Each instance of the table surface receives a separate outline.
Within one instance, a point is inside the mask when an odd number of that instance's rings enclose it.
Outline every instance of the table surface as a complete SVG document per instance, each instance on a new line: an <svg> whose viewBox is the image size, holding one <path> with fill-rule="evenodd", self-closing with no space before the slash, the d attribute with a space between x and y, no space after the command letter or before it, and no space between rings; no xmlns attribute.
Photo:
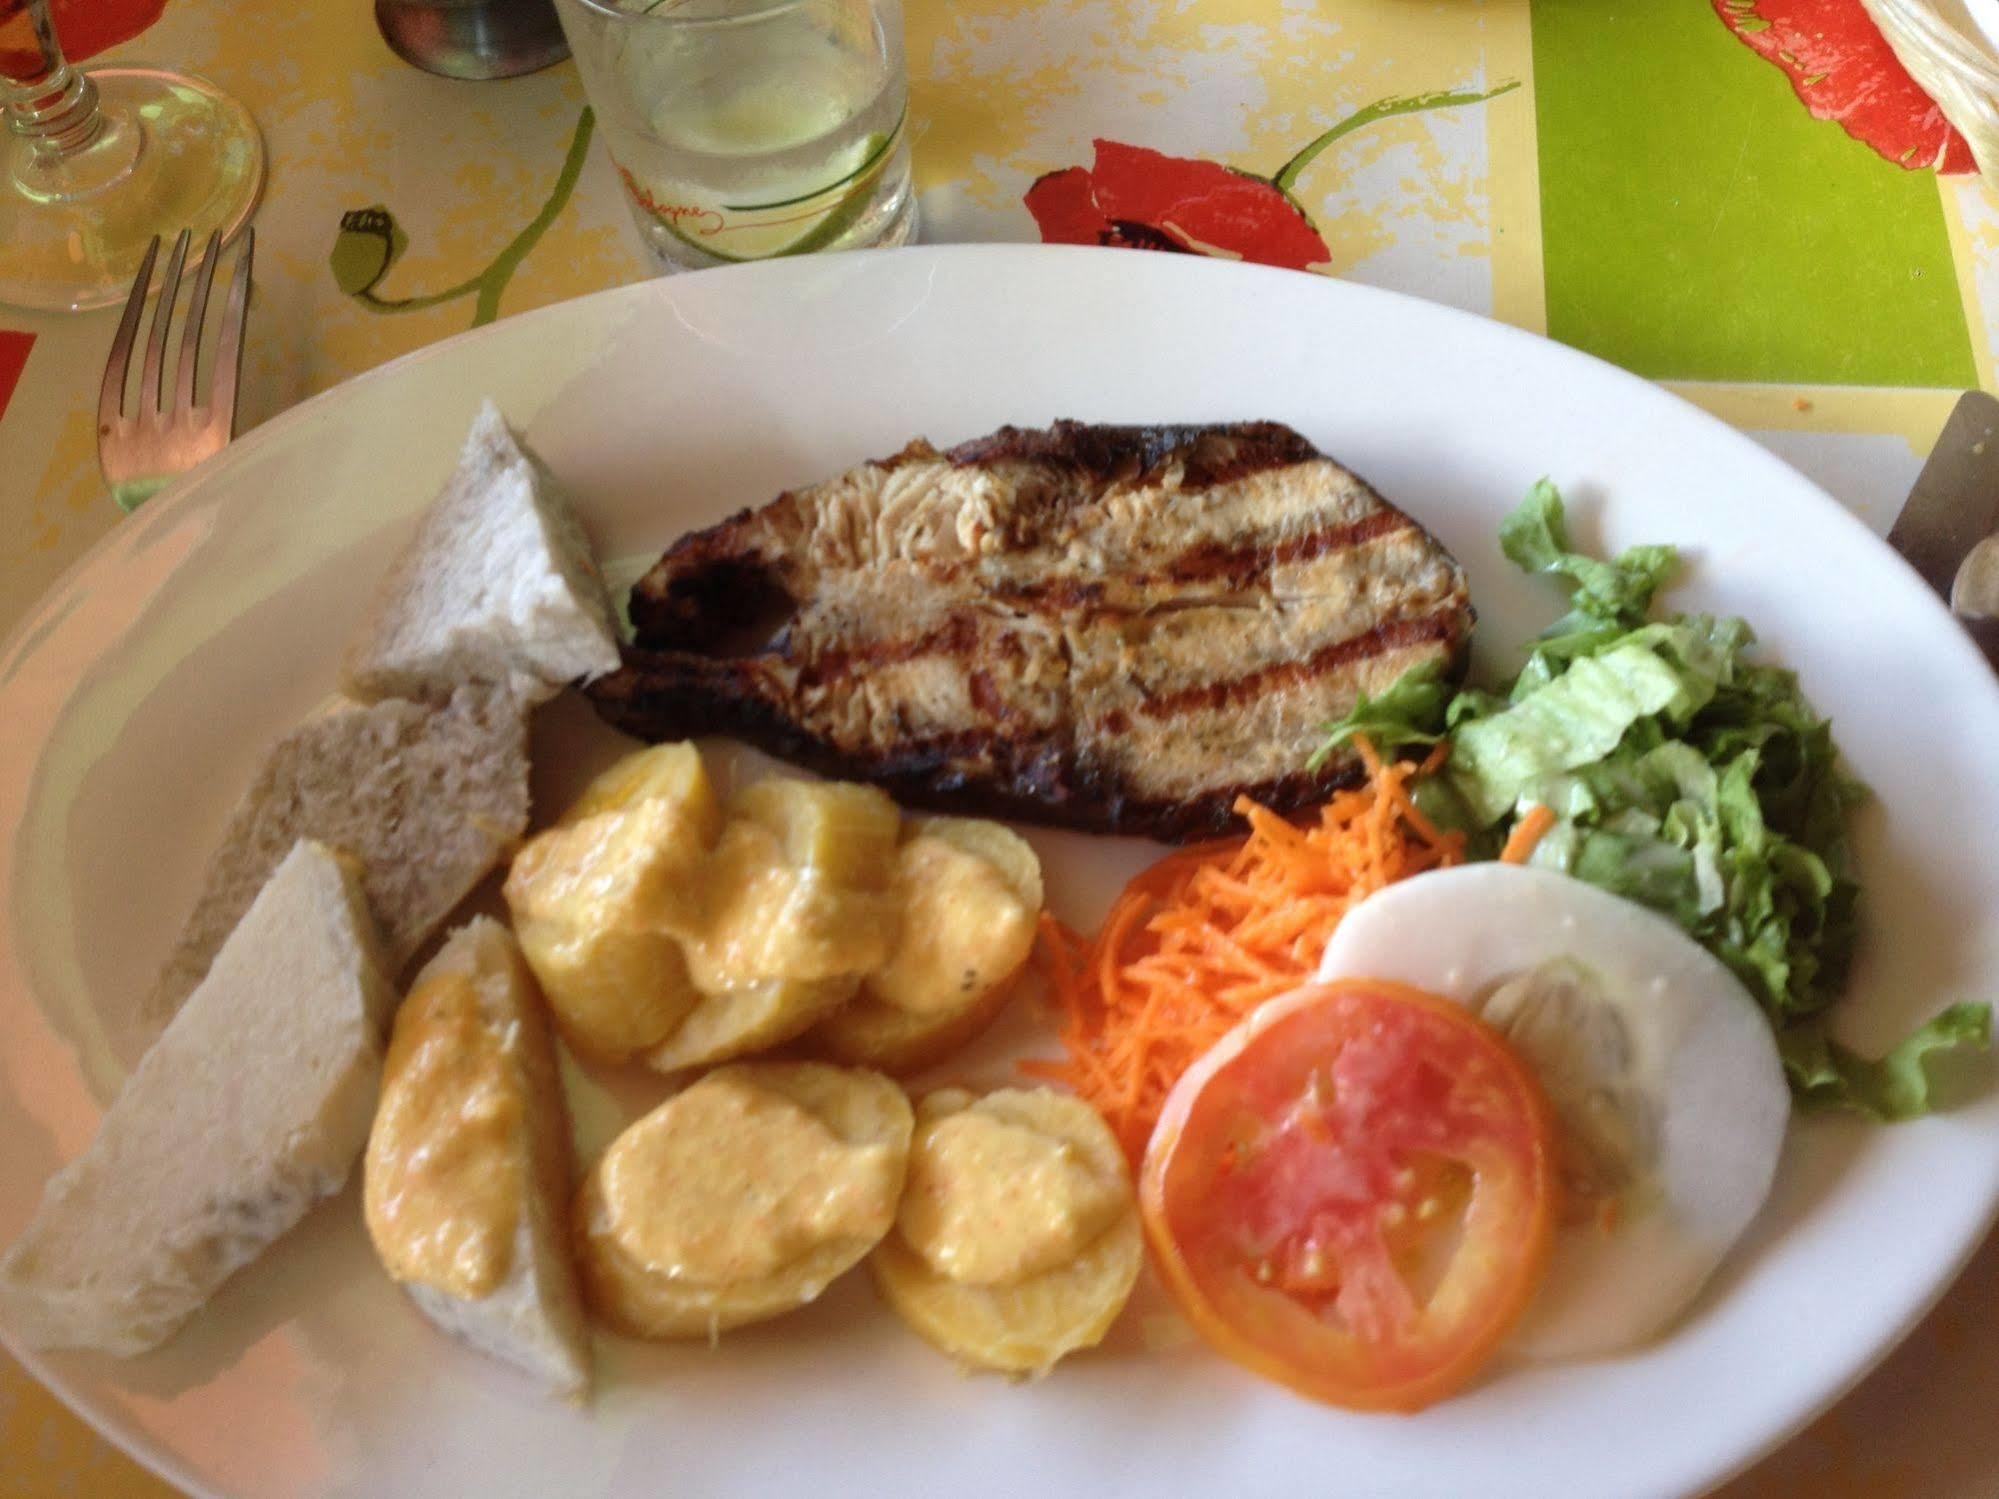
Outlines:
<svg viewBox="0 0 1999 1499"><path fill-rule="evenodd" d="M1965 172L1969 154L1895 64L1852 0L915 0L906 0L912 135L925 240L1165 238L1410 292L1542 331L1669 384L1802 469L1878 530L1885 530L1960 389L1999 386L1999 197ZM75 49L199 71L248 104L264 129L272 166L260 214L255 311L245 370L244 427L380 362L485 320L649 274L572 65L493 85L456 83L416 73L389 54L362 3L242 8L217 0L57 0L58 22ZM1987 1409L1999 1364L1999 1249L1989 1243L1919 1331L1839 1406L1723 1492L1733 1499L1823 1495L1984 1499L1999 1491L1999 1440ZM92 404L116 312L50 319L0 312L0 632L119 517L96 472ZM173 1492L111 1449L0 1353L0 1497L158 1495ZM1206 162L1286 183L1306 224L1206 212L1218 179ZM358 295L351 266L380 253L380 230L342 219L386 207L407 243L384 275Z"/></svg>

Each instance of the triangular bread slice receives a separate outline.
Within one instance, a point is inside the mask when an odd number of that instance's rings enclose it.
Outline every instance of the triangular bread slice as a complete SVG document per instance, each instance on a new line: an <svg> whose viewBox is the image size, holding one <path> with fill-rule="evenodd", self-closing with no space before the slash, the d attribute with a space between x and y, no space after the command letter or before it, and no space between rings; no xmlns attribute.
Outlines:
<svg viewBox="0 0 1999 1499"><path fill-rule="evenodd" d="M300 842L285 858L216 957L212 969L116 1096L85 1153L54 1175L27 1230L0 1260L0 1322L32 1347L85 1347L123 1356L141 1353L170 1337L228 1277L292 1227L317 1200L339 1190L365 1142L376 1101L384 1028L394 1000L355 868L320 843Z"/></svg>
<svg viewBox="0 0 1999 1499"><path fill-rule="evenodd" d="M531 706L555 695L566 683L614 671L620 660L610 598L586 535L559 486L488 401L476 416L457 467L381 586L370 622L348 652L345 671L346 690L360 698L438 696L467 681L506 685Z"/></svg>
<svg viewBox="0 0 1999 1499"><path fill-rule="evenodd" d="M491 1045L503 1071L491 1082L520 1092L520 1122L501 1148L500 1169L516 1174L520 1207L507 1264L497 1284L483 1295L461 1296L442 1286L404 1278L404 1289L434 1324L487 1354L516 1365L570 1398L582 1398L589 1386L590 1343L578 1289L568 1225L572 1174L569 1122L545 1003L513 935L499 922L481 916L454 932L418 976L398 1017L376 1121L364 1161L364 1206L367 1225L383 1261L397 1274L410 1229L390 1215L408 1211L426 1166L411 1167L411 1150L427 1163L441 1158L434 1135L402 1133L431 1106L423 1047L468 1032L435 1027L463 1022L449 1007L471 998L481 1045ZM415 1241L429 1248L431 1226L420 1201L415 1204ZM449 1065L479 1064L455 1043Z"/></svg>
<svg viewBox="0 0 1999 1499"><path fill-rule="evenodd" d="M503 689L463 688L438 705L388 701L372 705L345 704L306 722L279 742L233 813L188 922L147 1003L145 1018L155 1025L170 1017L208 970L211 960L276 865L299 838L315 839L346 851L359 862L368 902L380 926L388 971L395 976L479 880L509 854L527 826L529 804L526 720L519 702Z"/></svg>

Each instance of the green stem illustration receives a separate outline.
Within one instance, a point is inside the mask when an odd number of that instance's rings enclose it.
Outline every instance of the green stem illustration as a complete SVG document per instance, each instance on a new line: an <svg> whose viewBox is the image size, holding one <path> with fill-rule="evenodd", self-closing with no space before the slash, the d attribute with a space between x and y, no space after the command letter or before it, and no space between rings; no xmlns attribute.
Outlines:
<svg viewBox="0 0 1999 1499"><path fill-rule="evenodd" d="M566 155L548 198L527 225L479 272L444 290L405 297L385 297L375 291L406 247L406 238L387 207L378 206L344 213L330 264L337 283L361 306L375 313L399 313L423 310L477 294L471 327L492 323L511 278L569 201L581 172L594 129L594 111L587 106L581 112Z"/></svg>
<svg viewBox="0 0 1999 1499"><path fill-rule="evenodd" d="M356 301L369 310L379 313L396 313L423 310L459 299L482 287L492 268L490 264L486 269L454 286L438 292L405 298L380 298L366 288L354 294Z"/></svg>
<svg viewBox="0 0 1999 1499"><path fill-rule="evenodd" d="M559 215L571 196L581 173L594 126L594 111L586 105L580 116L569 149L550 195L542 208L516 238L502 250L492 263L477 301L473 325L478 326L496 319L500 297L515 271Z"/></svg>
<svg viewBox="0 0 1999 1499"><path fill-rule="evenodd" d="M1440 108L1483 102L1519 88L1518 79L1484 91L1435 91L1415 95L1383 99L1359 109L1304 146L1270 179L1272 185L1289 196L1297 180L1319 155L1341 138L1380 120Z"/></svg>

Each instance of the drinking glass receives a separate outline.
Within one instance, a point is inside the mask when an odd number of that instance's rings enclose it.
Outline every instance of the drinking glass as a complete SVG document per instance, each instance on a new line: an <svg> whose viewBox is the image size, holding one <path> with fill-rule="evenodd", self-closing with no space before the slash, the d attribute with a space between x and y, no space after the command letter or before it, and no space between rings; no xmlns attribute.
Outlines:
<svg viewBox="0 0 1999 1499"><path fill-rule="evenodd" d="M687 269L824 250L904 243L913 233L915 217L905 126L907 92L900 0L557 0L560 17L644 242L664 269Z"/></svg>
<svg viewBox="0 0 1999 1499"><path fill-rule="evenodd" d="M264 150L257 128L245 108L200 79L150 68L112 65L80 71L68 65L55 35L48 0L0 0L0 100L5 102L6 128L0 135L0 303L38 310L77 310L124 301L152 236L188 228L197 247L213 229L229 240L245 225L256 203L264 178Z"/></svg>

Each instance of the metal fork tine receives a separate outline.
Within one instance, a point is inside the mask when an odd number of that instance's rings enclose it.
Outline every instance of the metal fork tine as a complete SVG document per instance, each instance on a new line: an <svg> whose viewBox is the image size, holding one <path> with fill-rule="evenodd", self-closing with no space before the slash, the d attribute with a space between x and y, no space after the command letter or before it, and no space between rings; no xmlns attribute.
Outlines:
<svg viewBox="0 0 1999 1499"><path fill-rule="evenodd" d="M221 424L228 435L233 436L236 411L237 389L251 286L255 231L251 228L245 231L239 256L231 281L219 336L210 402L210 422Z"/></svg>
<svg viewBox="0 0 1999 1499"><path fill-rule="evenodd" d="M194 408L200 348L207 303L221 247L220 232L214 230L208 238L203 253L203 261L192 286L179 357L173 412L178 418L191 414Z"/></svg>
<svg viewBox="0 0 1999 1499"><path fill-rule="evenodd" d="M153 269L161 241L156 234L146 250L111 348L100 393L98 420L100 432L114 425L121 417L124 390L139 321L142 315Z"/></svg>
<svg viewBox="0 0 1999 1499"><path fill-rule="evenodd" d="M142 412L165 409L164 355L181 274L191 236L184 228L177 237L163 276L155 308L142 374L138 409Z"/></svg>

